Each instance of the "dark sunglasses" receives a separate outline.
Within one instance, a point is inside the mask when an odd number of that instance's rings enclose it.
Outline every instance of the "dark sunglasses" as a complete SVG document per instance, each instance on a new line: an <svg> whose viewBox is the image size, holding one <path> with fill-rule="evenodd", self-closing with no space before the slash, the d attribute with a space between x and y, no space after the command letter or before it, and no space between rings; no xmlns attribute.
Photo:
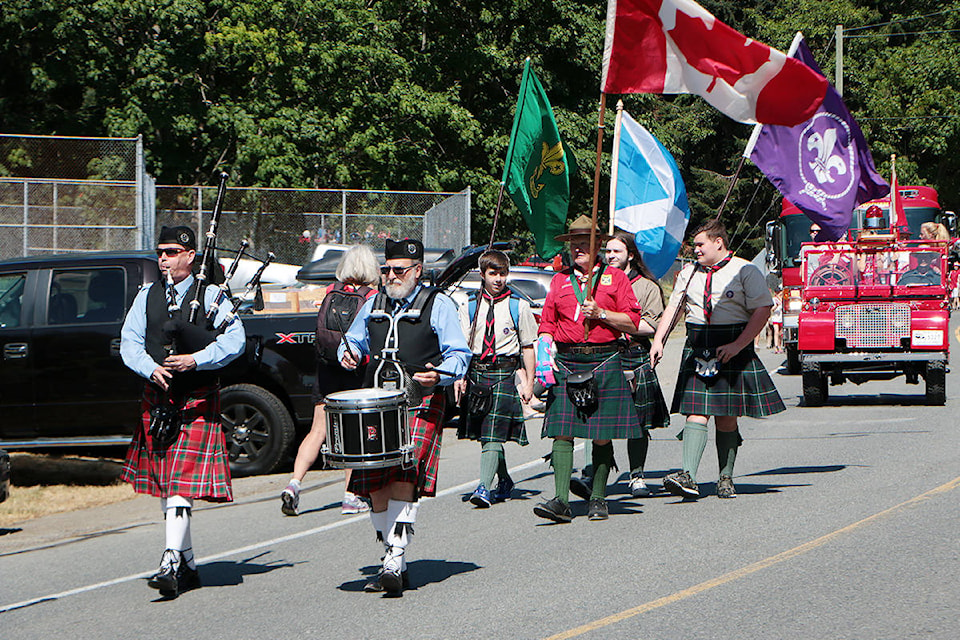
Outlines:
<svg viewBox="0 0 960 640"><path fill-rule="evenodd" d="M186 249L176 248L164 248L156 250L156 254L158 258L164 255L168 257L175 257L178 255L187 251Z"/></svg>
<svg viewBox="0 0 960 640"><path fill-rule="evenodd" d="M411 265L406 267L392 266L381 266L380 271L382 275L386 276L390 274L391 270L399 277L403 277L406 272L414 268L417 265Z"/></svg>

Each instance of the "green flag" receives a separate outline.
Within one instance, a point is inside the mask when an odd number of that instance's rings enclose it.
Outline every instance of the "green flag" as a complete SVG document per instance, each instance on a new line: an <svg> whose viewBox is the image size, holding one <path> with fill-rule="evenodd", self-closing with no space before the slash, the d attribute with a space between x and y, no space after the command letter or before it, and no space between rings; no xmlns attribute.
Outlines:
<svg viewBox="0 0 960 640"><path fill-rule="evenodd" d="M565 233L569 198L569 176L573 167L573 155L565 153L548 98L527 59L524 67L502 182L517 208L521 211L528 226L535 236L537 252L542 258L550 259L562 250L564 244L554 240L554 236Z"/></svg>

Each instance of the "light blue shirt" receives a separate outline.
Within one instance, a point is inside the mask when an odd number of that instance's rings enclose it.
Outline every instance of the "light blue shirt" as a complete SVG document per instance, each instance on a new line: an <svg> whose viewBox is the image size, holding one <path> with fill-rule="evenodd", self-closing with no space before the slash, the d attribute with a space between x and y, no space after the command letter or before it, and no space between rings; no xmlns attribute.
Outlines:
<svg viewBox="0 0 960 640"><path fill-rule="evenodd" d="M145 349L146 315L146 307L147 295L152 285L163 286L163 283L153 283L143 287L137 294L125 319L121 332L120 354L125 365L142 377L150 379L155 369L162 364L154 361ZM221 368L244 352L246 336L242 323L238 317L208 346L193 354L197 370L211 370ZM177 300L185 315L189 313L188 292L192 292L195 277L191 275L174 286ZM215 318L214 326L218 326L224 321L232 306L228 298L219 308ZM218 294L218 287L208 286L205 291L205 300L204 309L210 309Z"/></svg>
<svg viewBox="0 0 960 640"><path fill-rule="evenodd" d="M451 376L441 375L438 386L448 386L465 375L472 355L461 327L456 303L442 292L435 295L429 324L437 335L443 360L437 368L456 375ZM371 296L359 310L345 336L355 356L358 352L361 356L369 354L369 335L367 322L372 310L376 296ZM422 286L418 285L402 304L404 308L410 305ZM338 358L342 360L345 353L345 347L342 341L338 348Z"/></svg>

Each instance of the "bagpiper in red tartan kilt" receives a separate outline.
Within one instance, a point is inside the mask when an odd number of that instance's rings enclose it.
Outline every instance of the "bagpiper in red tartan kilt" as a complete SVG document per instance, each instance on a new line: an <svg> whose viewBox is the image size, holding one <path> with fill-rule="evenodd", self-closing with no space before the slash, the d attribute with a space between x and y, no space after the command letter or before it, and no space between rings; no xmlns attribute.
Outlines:
<svg viewBox="0 0 960 640"><path fill-rule="evenodd" d="M132 484L135 491L163 498L178 496L214 502L228 502L233 500L228 457L226 453L225 439L220 422L220 404L219 387L205 387L192 391L180 406L183 425L177 441L167 449L154 451L149 431L152 409L163 401L163 395L155 385L146 383L143 395L141 419L128 449L121 479Z"/></svg>

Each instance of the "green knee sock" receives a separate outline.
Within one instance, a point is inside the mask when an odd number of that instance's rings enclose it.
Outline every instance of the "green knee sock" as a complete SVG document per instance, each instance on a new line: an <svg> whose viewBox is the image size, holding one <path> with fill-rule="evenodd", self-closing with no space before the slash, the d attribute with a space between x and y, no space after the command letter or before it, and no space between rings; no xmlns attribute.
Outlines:
<svg viewBox="0 0 960 640"><path fill-rule="evenodd" d="M720 469L720 475L733 476L733 472L738 448L742 441L740 436L739 431L725 432L717 430L716 435L716 444Z"/></svg>
<svg viewBox="0 0 960 640"><path fill-rule="evenodd" d="M483 444L482 449L480 465L480 481L487 489L491 489L493 480L498 468L500 455L502 455L502 444L497 442L488 442Z"/></svg>
<svg viewBox="0 0 960 640"><path fill-rule="evenodd" d="M649 439L646 433L640 438L634 438L628 439L627 445L629 465L631 474L642 474L648 451L648 447Z"/></svg>
<svg viewBox="0 0 960 640"><path fill-rule="evenodd" d="M573 465L573 442L568 440L554 439L552 450L551 463L554 469L556 497L565 503L569 503L569 486Z"/></svg>
<svg viewBox="0 0 960 640"><path fill-rule="evenodd" d="M498 458L497 475L501 481L505 480L510 477L507 465L505 459L503 448L501 443L498 452Z"/></svg>
<svg viewBox="0 0 960 640"><path fill-rule="evenodd" d="M694 482L696 482L696 472L699 466L708 438L707 426L688 421L684 425L682 443L683 443L682 458L682 466L683 470L688 472Z"/></svg>
<svg viewBox="0 0 960 640"><path fill-rule="evenodd" d="M606 488L607 483L614 456L613 446L612 442L602 445L594 444L592 455L592 459L594 470L591 499L600 498L605 498Z"/></svg>

